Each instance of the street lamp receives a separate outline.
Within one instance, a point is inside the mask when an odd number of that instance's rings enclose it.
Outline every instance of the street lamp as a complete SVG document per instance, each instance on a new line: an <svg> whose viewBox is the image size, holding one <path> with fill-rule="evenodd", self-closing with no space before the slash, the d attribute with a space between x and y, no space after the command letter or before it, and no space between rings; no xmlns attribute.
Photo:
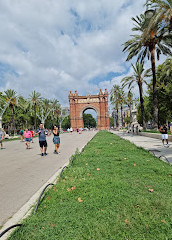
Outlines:
<svg viewBox="0 0 172 240"><path fill-rule="evenodd" d="M148 0L146 6L147 4L147 10L146 8L145 15L146 19L151 19L154 13L154 9L151 8L151 4L150 0Z"/></svg>

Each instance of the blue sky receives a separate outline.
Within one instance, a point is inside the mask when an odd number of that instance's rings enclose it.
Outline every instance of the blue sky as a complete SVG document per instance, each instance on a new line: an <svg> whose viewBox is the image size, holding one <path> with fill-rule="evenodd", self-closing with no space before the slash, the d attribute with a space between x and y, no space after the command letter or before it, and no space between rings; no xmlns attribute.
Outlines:
<svg viewBox="0 0 172 240"><path fill-rule="evenodd" d="M119 1L109 0L45 0L29 0L25 1L11 0L0 1L0 61L0 92L10 88L15 89L18 93L27 97L34 90L39 91L43 97L50 98L56 98L64 105L68 105L68 94L70 90L78 90L79 95L88 94L97 94L100 88L110 90L113 84L119 84L122 78L132 72L130 63L125 62L126 55L122 51L122 44L128 39L131 32L132 24L131 17L144 12L144 0L123 0Z"/></svg>

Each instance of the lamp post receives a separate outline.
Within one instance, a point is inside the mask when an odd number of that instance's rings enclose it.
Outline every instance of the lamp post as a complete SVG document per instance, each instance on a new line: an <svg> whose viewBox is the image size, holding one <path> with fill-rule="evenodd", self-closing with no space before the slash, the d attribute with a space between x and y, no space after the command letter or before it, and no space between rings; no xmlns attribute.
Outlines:
<svg viewBox="0 0 172 240"><path fill-rule="evenodd" d="M152 5L150 0L148 0L146 4L147 6L147 10L146 8L145 15L146 19L151 19L154 13L154 9L151 8L151 4Z"/></svg>

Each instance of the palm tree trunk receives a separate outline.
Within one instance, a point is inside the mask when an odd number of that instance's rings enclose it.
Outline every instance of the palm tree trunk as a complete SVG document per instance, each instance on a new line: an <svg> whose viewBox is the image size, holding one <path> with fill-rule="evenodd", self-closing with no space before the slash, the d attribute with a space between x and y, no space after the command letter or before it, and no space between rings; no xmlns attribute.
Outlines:
<svg viewBox="0 0 172 240"><path fill-rule="evenodd" d="M117 116L116 114L117 118L116 119L117 127L119 127L119 113L118 106L116 110L117 110Z"/></svg>
<svg viewBox="0 0 172 240"><path fill-rule="evenodd" d="M145 115L144 106L143 92L142 85L140 84L138 84L139 86L140 99L141 111L141 115L143 127L143 129L146 129Z"/></svg>
<svg viewBox="0 0 172 240"><path fill-rule="evenodd" d="M153 76L153 127L156 129L158 129L158 103L157 88L156 76L155 61L155 48L153 47L150 49L151 57L152 72Z"/></svg>
<svg viewBox="0 0 172 240"><path fill-rule="evenodd" d="M53 118L52 120L53 124L53 128L55 126L55 122L54 111L53 113Z"/></svg>
<svg viewBox="0 0 172 240"><path fill-rule="evenodd" d="M130 103L129 107L130 115L130 125L131 127L132 119L132 108Z"/></svg>
<svg viewBox="0 0 172 240"><path fill-rule="evenodd" d="M37 125L36 118L37 118L36 113L36 104L34 104L34 125L35 131L37 129Z"/></svg>
<svg viewBox="0 0 172 240"><path fill-rule="evenodd" d="M172 18L171 16L170 23L169 31L172 31Z"/></svg>
<svg viewBox="0 0 172 240"><path fill-rule="evenodd" d="M12 124L13 132L15 135L15 122L14 115L14 111L13 107L11 107L12 119Z"/></svg>
<svg viewBox="0 0 172 240"><path fill-rule="evenodd" d="M121 122L123 128L123 107L121 103Z"/></svg>

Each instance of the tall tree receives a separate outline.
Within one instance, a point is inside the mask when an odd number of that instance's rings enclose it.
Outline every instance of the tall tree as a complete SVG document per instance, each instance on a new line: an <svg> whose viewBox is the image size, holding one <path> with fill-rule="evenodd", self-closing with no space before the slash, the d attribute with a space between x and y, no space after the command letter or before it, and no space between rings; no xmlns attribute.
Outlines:
<svg viewBox="0 0 172 240"><path fill-rule="evenodd" d="M114 85L111 90L111 92L110 99L113 105L114 105L114 109L116 110L117 116L116 123L117 121L117 127L119 127L119 107L121 110L121 122L123 126L123 105L125 102L125 95L123 89L118 85Z"/></svg>
<svg viewBox="0 0 172 240"><path fill-rule="evenodd" d="M166 61L162 64L157 67L157 84L158 88L159 106L158 104L159 112L159 120L161 124L167 121L172 121L172 58L170 59L166 59ZM150 86L148 91L150 100L150 106L152 105L151 100L152 99L151 92L151 86Z"/></svg>
<svg viewBox="0 0 172 240"><path fill-rule="evenodd" d="M9 108L11 109L12 119L12 128L15 134L15 119L14 110L18 103L18 97L16 91L11 89L9 89L5 91L5 96L7 103L9 100Z"/></svg>
<svg viewBox="0 0 172 240"><path fill-rule="evenodd" d="M110 99L110 100L112 103L113 106L114 104L114 108L117 114L116 115L116 124L118 128L119 126L119 105L120 101L119 103L120 97L120 86L118 85L114 85L111 90Z"/></svg>
<svg viewBox="0 0 172 240"><path fill-rule="evenodd" d="M37 107L38 105L41 101L42 100L41 95L38 91L37 93L35 90L29 95L29 100L30 104L34 111L34 127L36 131L37 127L37 114L36 116L37 111Z"/></svg>
<svg viewBox="0 0 172 240"><path fill-rule="evenodd" d="M132 122L132 112L133 98L133 92L132 94L131 90L130 88L127 94L126 101L127 106L128 104L130 115L130 125Z"/></svg>
<svg viewBox="0 0 172 240"><path fill-rule="evenodd" d="M122 79L122 85L123 87L128 86L129 90L130 89L132 88L134 84L137 84L139 89L140 103L141 106L142 122L144 130L146 128L145 117L144 107L143 90L143 83L146 83L146 78L150 77L151 75L151 69L145 70L144 67L144 62L136 62L135 67L132 63L133 71L134 71L133 74L134 75L128 76Z"/></svg>
<svg viewBox="0 0 172 240"><path fill-rule="evenodd" d="M120 90L119 95L120 93L119 97L119 101L121 112L120 110L121 114L121 122L123 128L124 119L123 118L123 106L126 102L126 98L125 93L123 89L124 88L120 88Z"/></svg>
<svg viewBox="0 0 172 240"><path fill-rule="evenodd" d="M53 99L52 102L52 109L53 107L52 115L53 127L55 124L55 117L57 119L60 114L61 110L61 106L58 100L57 99Z"/></svg>
<svg viewBox="0 0 172 240"><path fill-rule="evenodd" d="M66 116L63 121L62 124L62 128L65 129L66 129L70 128L70 115L68 116Z"/></svg>
<svg viewBox="0 0 172 240"><path fill-rule="evenodd" d="M85 114L84 112L83 117L84 127L96 127L96 121L92 115L90 114Z"/></svg>
<svg viewBox="0 0 172 240"><path fill-rule="evenodd" d="M164 30L158 23L153 25L152 28L148 27L151 20L152 19L146 19L145 15L141 13L141 15L131 19L135 22L135 27L131 30L138 32L138 34L136 35L132 35L132 39L131 39L124 43L124 47L123 51L128 53L127 61L131 60L134 56L137 56L137 59L143 61L146 56L150 59L151 59L151 64L153 79L153 116L154 128L158 128L158 107L157 86L156 75L155 54L156 54L158 61L161 53L165 55L170 55L172 54L170 49L172 46L172 40L171 42L172 37L171 33L164 31Z"/></svg>
<svg viewBox="0 0 172 240"><path fill-rule="evenodd" d="M168 28L169 31L172 31L172 0L150 0L145 4L149 5L151 3L153 8L156 9L156 12L154 16L151 20L150 22L150 26L148 27L152 28L154 24L162 24L160 25L164 28Z"/></svg>

